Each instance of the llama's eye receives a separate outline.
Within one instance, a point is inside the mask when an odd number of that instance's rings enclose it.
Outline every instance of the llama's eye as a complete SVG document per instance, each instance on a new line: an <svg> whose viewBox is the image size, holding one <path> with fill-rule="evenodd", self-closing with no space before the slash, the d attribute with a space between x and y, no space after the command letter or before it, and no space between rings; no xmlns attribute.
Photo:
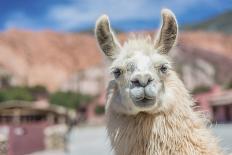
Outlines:
<svg viewBox="0 0 232 155"><path fill-rule="evenodd" d="M135 69L135 64L131 62L132 63L128 63L127 66L127 71L133 72Z"/></svg>
<svg viewBox="0 0 232 155"><path fill-rule="evenodd" d="M117 78L122 74L122 73L121 69L117 68L116 67L113 71L114 77Z"/></svg>
<svg viewBox="0 0 232 155"><path fill-rule="evenodd" d="M160 66L160 70L162 73L166 73L168 69L168 68L165 64Z"/></svg>

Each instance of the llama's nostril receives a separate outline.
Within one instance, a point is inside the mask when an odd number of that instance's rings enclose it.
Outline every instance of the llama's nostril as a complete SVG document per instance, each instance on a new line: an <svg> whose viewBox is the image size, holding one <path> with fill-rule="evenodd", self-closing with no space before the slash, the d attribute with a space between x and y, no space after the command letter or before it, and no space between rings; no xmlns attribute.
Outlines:
<svg viewBox="0 0 232 155"><path fill-rule="evenodd" d="M145 87L153 81L153 79L149 79L145 81L139 80L140 79L135 79L130 82L134 85L132 86L139 87Z"/></svg>
<svg viewBox="0 0 232 155"><path fill-rule="evenodd" d="M147 85L153 81L153 79L148 79Z"/></svg>
<svg viewBox="0 0 232 155"><path fill-rule="evenodd" d="M131 79L131 83L133 87L145 87L153 81L153 79L151 75L151 74L146 73L142 73L138 74L138 73L134 75L133 75Z"/></svg>
<svg viewBox="0 0 232 155"><path fill-rule="evenodd" d="M133 80L131 82L134 86L139 87L141 86L140 81L137 79Z"/></svg>

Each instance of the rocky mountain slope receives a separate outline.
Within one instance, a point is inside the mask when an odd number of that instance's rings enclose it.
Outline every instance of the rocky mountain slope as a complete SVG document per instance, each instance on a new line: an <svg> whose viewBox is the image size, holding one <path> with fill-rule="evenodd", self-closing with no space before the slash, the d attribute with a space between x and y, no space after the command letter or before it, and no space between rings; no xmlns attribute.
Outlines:
<svg viewBox="0 0 232 155"><path fill-rule="evenodd" d="M67 34L51 32L51 31L36 32L13 30L0 33L0 67L8 71L14 78L13 82L15 83L33 85L43 85L47 86L50 90L54 90L58 88L60 84L68 78L69 74L88 68L90 66L101 63L101 58L100 54L97 50L95 40L92 36L79 34Z"/></svg>
<svg viewBox="0 0 232 155"><path fill-rule="evenodd" d="M45 85L49 90L53 91L61 88L63 84L67 82L71 77L83 71L103 64L103 58L97 48L96 42L93 36L89 34L67 33L61 33L49 31L34 32L18 30L11 30L0 33L0 76L9 75L11 78L11 84L16 85L20 84L33 85ZM222 83L232 80L232 74L231 70L232 62L232 35L227 35L219 33L210 33L197 31L199 32L184 32L179 35L179 43L172 55L177 61L177 68L182 75L183 79L189 79L189 76L199 76L198 78L192 77L190 81L195 78L205 81L209 78L212 78L211 82L218 81ZM198 75L193 74L194 70L190 69L194 67L200 64L202 72ZM127 34L121 34L120 37L122 41L126 38ZM191 70L192 71L186 73L184 70ZM194 87L195 84L191 85L188 87ZM185 67L183 66L189 66L189 69ZM68 81L69 85L73 85Z"/></svg>

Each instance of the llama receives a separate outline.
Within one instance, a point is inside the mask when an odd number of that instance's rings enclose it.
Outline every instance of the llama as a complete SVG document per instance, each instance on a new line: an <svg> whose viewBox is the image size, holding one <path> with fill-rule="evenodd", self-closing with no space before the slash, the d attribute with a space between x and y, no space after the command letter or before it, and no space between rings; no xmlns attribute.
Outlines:
<svg viewBox="0 0 232 155"><path fill-rule="evenodd" d="M211 132L206 126L207 123L200 113L193 110L194 103L191 97L181 81L173 69L171 61L168 55L169 52L175 44L178 33L178 28L176 19L173 13L167 9L162 9L162 25L158 34L154 41L149 37L140 36L138 37L131 37L128 41L121 45L111 30L109 19L106 15L101 16L96 23L95 34L100 48L108 58L110 63L110 69L115 78L109 82L106 108L107 128L112 147L116 155L218 155L223 153L218 145L217 139L213 136Z"/></svg>

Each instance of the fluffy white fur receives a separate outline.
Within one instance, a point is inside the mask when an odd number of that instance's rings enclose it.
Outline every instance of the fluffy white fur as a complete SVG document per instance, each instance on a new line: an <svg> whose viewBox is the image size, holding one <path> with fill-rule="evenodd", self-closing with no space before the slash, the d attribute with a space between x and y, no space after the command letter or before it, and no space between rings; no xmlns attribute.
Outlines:
<svg viewBox="0 0 232 155"><path fill-rule="evenodd" d="M106 110L108 133L111 141L112 147L117 155L218 155L222 153L218 145L217 139L212 135L210 130L206 126L207 123L200 113L193 110L194 102L175 72L172 68L172 64L167 54L176 42L177 34L177 25L174 14L169 10L162 11L163 23L159 34L155 42L149 37L137 37L130 38L122 47L117 41L110 27L108 19L105 15L99 19L96 26L96 36L100 47L105 54L109 57L112 63L110 67L113 71L116 67L122 72L121 76L109 82ZM151 90L155 97L151 106L136 106L130 94L132 90L131 85L131 78L136 75L145 75L146 73L150 75L153 81L150 85ZM165 64L169 70L163 74L160 70L160 66ZM135 92L135 95L140 92Z"/></svg>

